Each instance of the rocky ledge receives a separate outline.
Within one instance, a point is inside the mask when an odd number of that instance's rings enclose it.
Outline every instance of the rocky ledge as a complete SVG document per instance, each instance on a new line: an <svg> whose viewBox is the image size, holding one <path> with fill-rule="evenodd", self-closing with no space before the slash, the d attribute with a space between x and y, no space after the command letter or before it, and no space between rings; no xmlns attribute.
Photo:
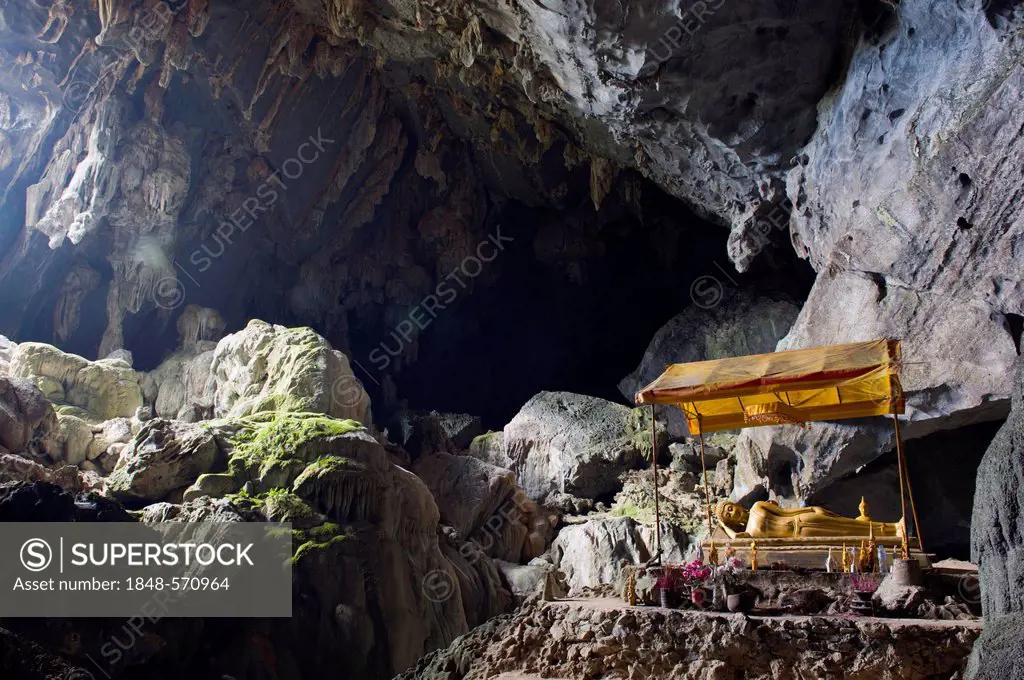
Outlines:
<svg viewBox="0 0 1024 680"><path fill-rule="evenodd" d="M867 680L957 678L983 625L978 621L920 621L834 616L792 617L758 617L653 608L631 608L614 599L533 602L514 615L497 618L455 641L448 649L433 653L396 680L472 680L506 672L535 674L545 678L688 678L693 680L831 678Z"/></svg>

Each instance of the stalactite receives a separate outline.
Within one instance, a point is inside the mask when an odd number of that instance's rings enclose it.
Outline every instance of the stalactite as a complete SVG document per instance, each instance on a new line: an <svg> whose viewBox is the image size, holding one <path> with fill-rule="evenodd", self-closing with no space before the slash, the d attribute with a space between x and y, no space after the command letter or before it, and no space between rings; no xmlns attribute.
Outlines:
<svg viewBox="0 0 1024 680"><path fill-rule="evenodd" d="M294 31L308 29L308 25L303 24L297 27L293 20L293 16L282 23L269 48L262 68L245 114L247 120L252 120L254 107L269 85L270 80L274 74L287 72L287 49L291 40L295 37Z"/></svg>
<svg viewBox="0 0 1024 680"><path fill-rule="evenodd" d="M56 341L65 342L74 334L79 325L81 317L81 306L86 296L98 287L100 282L100 274L84 263L80 262L74 265L65 278L61 288L61 292L54 310L53 324Z"/></svg>
<svg viewBox="0 0 1024 680"><path fill-rule="evenodd" d="M35 37L45 44L54 44L58 42L63 35L67 27L70 15L74 13L74 7L68 4L67 0L54 0L53 4L49 8L47 21L43 28Z"/></svg>
<svg viewBox="0 0 1024 680"><path fill-rule="evenodd" d="M96 44L92 38L88 38L84 42L82 47L72 61L63 79L58 84L58 88L64 89L69 79L75 71L82 58L94 52L96 48Z"/></svg>
<svg viewBox="0 0 1024 680"><path fill-rule="evenodd" d="M170 29L167 36L159 82L161 87L165 89L169 87L174 71L187 71L191 62L191 47L186 26L181 23L176 23Z"/></svg>
<svg viewBox="0 0 1024 680"><path fill-rule="evenodd" d="M188 31L192 37L197 38L204 33L210 18L209 0L189 0L186 15L186 20Z"/></svg>
<svg viewBox="0 0 1024 680"><path fill-rule="evenodd" d="M606 196L610 193L612 185L618 170L617 166L611 161L600 157L595 157L591 159L590 170L590 193L595 211L599 210Z"/></svg>
<svg viewBox="0 0 1024 680"><path fill-rule="evenodd" d="M458 41L451 54L452 60L467 69L472 67L477 57L483 50L483 41L480 20L473 15L463 30Z"/></svg>

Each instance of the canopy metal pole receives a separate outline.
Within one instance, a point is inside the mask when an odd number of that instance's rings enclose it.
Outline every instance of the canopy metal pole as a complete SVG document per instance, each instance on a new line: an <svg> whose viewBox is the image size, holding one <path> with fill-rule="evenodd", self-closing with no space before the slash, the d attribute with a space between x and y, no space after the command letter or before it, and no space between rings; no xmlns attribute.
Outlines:
<svg viewBox="0 0 1024 680"><path fill-rule="evenodd" d="M706 499L706 506L708 526L709 533L708 536L709 543L713 540L713 535L714 531L712 517L711 499L708 481L706 464L704 440L702 426L699 434L703 480Z"/></svg>
<svg viewBox="0 0 1024 680"><path fill-rule="evenodd" d="M893 418L901 478L901 497L902 495L903 482L902 475L906 475L906 485L907 491L910 501L915 530L921 551L925 553L925 548L919 522L913 495L906 458L903 448L898 418L897 414L893 414ZM904 514L904 524L906 519L906 509L904 504L903 510Z"/></svg>
<svg viewBox="0 0 1024 680"><path fill-rule="evenodd" d="M652 455L654 491L655 517L656 521L655 530L656 554L657 564L661 567L661 557L662 553L661 542L660 519L659 485L658 476L658 453L656 431L655 406L652 402L651 407L652 430L651 428L652 446Z"/></svg>
<svg viewBox="0 0 1024 680"><path fill-rule="evenodd" d="M901 505L903 529L903 559L909 559L908 547L909 543L908 538L909 529L908 531L906 504L906 496L904 486L904 475L902 449L898 432L898 423L896 426L897 433L896 437L897 441L898 473L899 477ZM894 422L898 422L896 414L893 414L894 418Z"/></svg>

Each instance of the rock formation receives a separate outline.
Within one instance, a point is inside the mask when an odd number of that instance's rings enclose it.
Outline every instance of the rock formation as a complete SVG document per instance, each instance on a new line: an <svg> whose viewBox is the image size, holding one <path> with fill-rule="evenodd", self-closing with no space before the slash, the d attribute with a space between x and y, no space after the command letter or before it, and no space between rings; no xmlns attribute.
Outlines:
<svg viewBox="0 0 1024 680"><path fill-rule="evenodd" d="M552 558L554 563L565 576L572 593L587 589L616 584L623 564L634 565L648 563L657 553L653 527L640 525L630 517L601 517L563 528L558 535L552 548ZM665 523L662 528L662 559L667 563L677 564L684 560L688 542L685 533L673 525Z"/></svg>
<svg viewBox="0 0 1024 680"><path fill-rule="evenodd" d="M370 403L360 381L355 378L346 356L332 349L325 339L309 328L288 329L254 320L249 323L244 330L226 337L218 343L212 359L206 392L213 394L213 413L217 416L241 417L264 411L298 411L324 413L340 419L350 418L365 423L370 423Z"/></svg>
<svg viewBox="0 0 1024 680"><path fill-rule="evenodd" d="M32 382L24 379L0 377L0 448L7 452L24 453L34 457L45 457L57 448L54 439L58 425L57 418L52 405Z"/></svg>
<svg viewBox="0 0 1024 680"><path fill-rule="evenodd" d="M981 629L975 621L956 625L908 625L840 618L827 623L804 617L791 620L737 616L708 616L703 613L626 608L604 600L601 607L590 608L574 603L538 603L524 608L515 615L498 618L457 641L450 649L432 654L399 678L403 680L478 680L500 672L531 673L541 677L579 678L602 674L612 677L672 677L710 680L738 672L748 677L789 677L789 672L810 677L861 676L881 679L950 677L959 671Z"/></svg>
<svg viewBox="0 0 1024 680"><path fill-rule="evenodd" d="M9 367L10 376L33 380L51 402L81 409L90 418L101 421L121 417L132 417L143 402L138 376L131 365L120 359L108 359L89 361L76 355L65 353L52 346L40 343L21 343L14 352Z"/></svg>
<svg viewBox="0 0 1024 680"><path fill-rule="evenodd" d="M790 224L793 247L815 267L818 280L781 349L895 336L904 340L904 385L908 406L904 436L913 438L975 422L1000 419L1007 413L1012 365L1019 353L1024 267L1012 244L1021 238L1023 220L1006 179L1019 174L1020 44L1007 6L982 2L959 5L933 0L916 0L881 10L872 38L858 45L840 88L822 104L818 128L787 177L787 193L794 204ZM754 431L742 441L737 494L748 494L757 484L771 485L772 458L794 459L796 491L784 495L804 498L894 447L891 428L881 424L818 424L803 432Z"/></svg>
<svg viewBox="0 0 1024 680"><path fill-rule="evenodd" d="M543 392L532 398L503 430L504 455L528 497L544 504L568 508L574 505L574 499L587 500L613 494L622 487L618 477L623 471L640 466L651 456L650 422L642 409L632 409L599 399L576 394Z"/></svg>
<svg viewBox="0 0 1024 680"><path fill-rule="evenodd" d="M183 489L212 468L217 460L218 448L212 435L200 427L158 418L146 422L139 430L132 441L122 451L117 464L107 481L107 487L111 494L120 499L138 499L150 502L162 501L171 491Z"/></svg>
<svg viewBox="0 0 1024 680"><path fill-rule="evenodd" d="M1021 586L1024 569L1020 556L1024 540L1021 525L1024 492L1017 481L1024 472L1021 454L1024 450L1024 361L1019 361L1013 396L1013 410L987 451L979 469L972 527L972 560L978 564L981 581L981 603L986 619L986 628L975 649L967 675L972 680L984 680L1013 676L1019 672L1019 664L1023 651L1020 634L1024 623L1024 591Z"/></svg>

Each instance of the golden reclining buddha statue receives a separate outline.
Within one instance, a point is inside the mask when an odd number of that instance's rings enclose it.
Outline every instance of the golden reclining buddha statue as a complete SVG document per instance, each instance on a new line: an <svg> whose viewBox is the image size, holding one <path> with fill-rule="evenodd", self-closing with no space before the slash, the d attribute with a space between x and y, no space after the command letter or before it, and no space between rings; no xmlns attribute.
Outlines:
<svg viewBox="0 0 1024 680"><path fill-rule="evenodd" d="M783 508L773 501L757 501L749 511L737 503L722 500L715 509L719 524L730 538L766 538L851 537L903 537L903 523L874 522L870 519L866 502L862 499L860 507L861 515L857 519L844 517L820 507Z"/></svg>

